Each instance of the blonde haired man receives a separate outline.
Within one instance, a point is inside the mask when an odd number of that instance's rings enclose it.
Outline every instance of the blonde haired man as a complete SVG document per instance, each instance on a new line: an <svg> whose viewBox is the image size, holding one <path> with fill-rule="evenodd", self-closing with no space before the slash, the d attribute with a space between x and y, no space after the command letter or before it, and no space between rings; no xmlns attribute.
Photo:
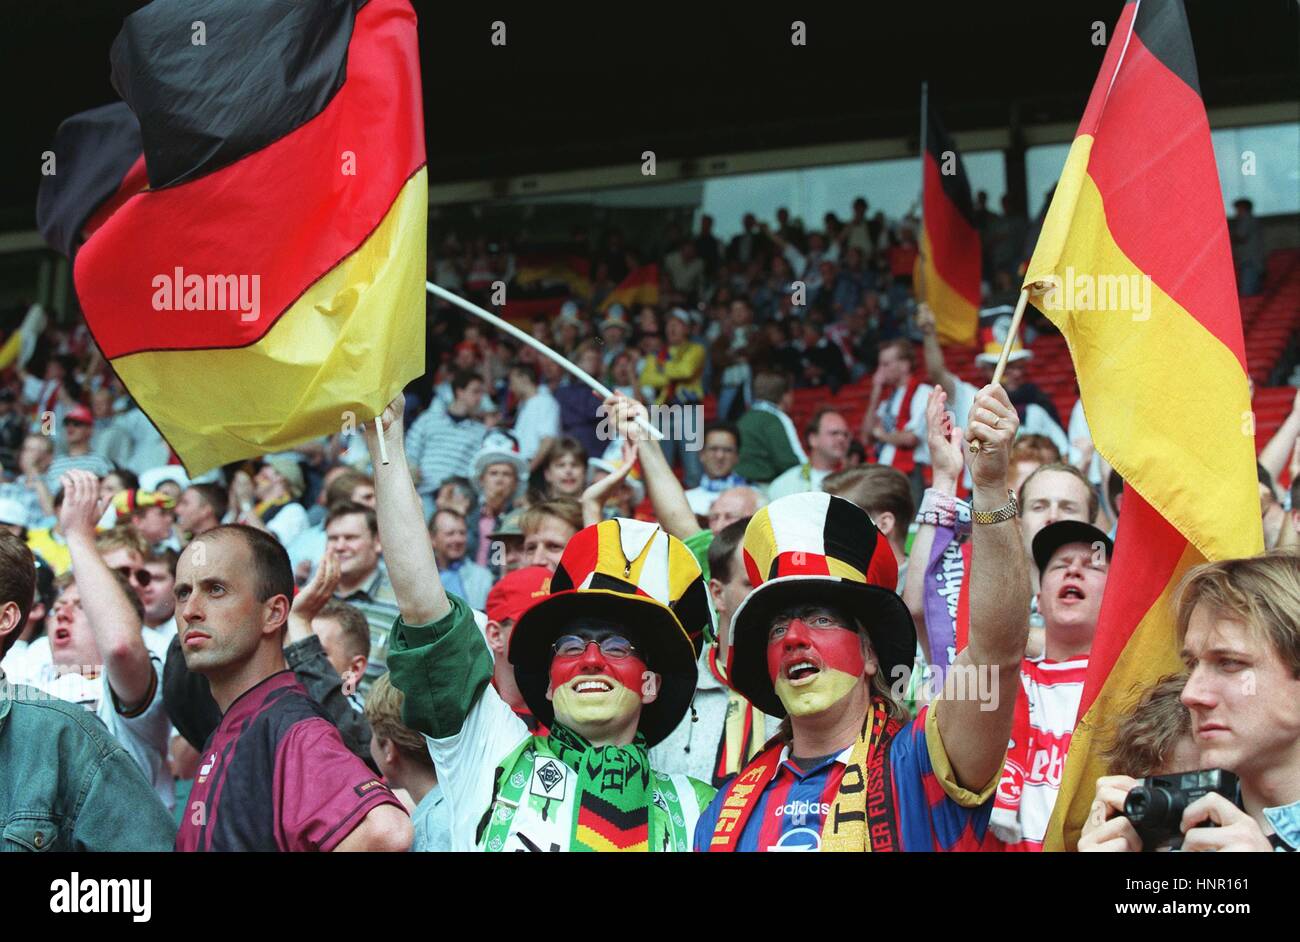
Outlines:
<svg viewBox="0 0 1300 942"><path fill-rule="evenodd" d="M434 764L421 735L403 724L401 715L404 696L390 681L386 672L373 685L365 704L365 714L371 728L370 755L390 787L406 790L415 805L412 815L414 834L411 852L450 852L450 810L437 779Z"/></svg>
<svg viewBox="0 0 1300 942"><path fill-rule="evenodd" d="M1241 783L1237 803L1213 793L1189 805L1182 818L1183 851L1295 851L1300 848L1300 555L1277 551L1262 556L1203 564L1188 571L1173 600L1178 640L1189 674L1180 700L1189 709L1200 768L1234 771ZM1142 842L1128 821L1120 816L1128 788L1098 790L1107 822L1093 832L1095 850L1141 851Z"/></svg>

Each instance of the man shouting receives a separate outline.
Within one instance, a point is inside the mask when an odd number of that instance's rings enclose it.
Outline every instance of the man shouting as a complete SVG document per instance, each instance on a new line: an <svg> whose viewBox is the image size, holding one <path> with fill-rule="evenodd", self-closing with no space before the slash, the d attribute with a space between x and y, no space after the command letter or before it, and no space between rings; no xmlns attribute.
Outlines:
<svg viewBox="0 0 1300 942"><path fill-rule="evenodd" d="M1005 489L1007 463L1019 421L1003 389L990 385L981 390L972 410L966 438L982 447L968 462L975 486L970 642L947 673L944 695L908 722L900 703L914 659L917 635L909 612L896 593L898 563L865 511L843 498L813 493L788 496L758 512L747 527L742 554L754 589L733 615L728 677L735 688L763 711L788 717L782 739L768 748L719 793L696 826L696 850L836 850L852 851L997 849L987 825L1011 729L1026 635L1027 584L1001 575L1023 567L1014 496Z"/></svg>

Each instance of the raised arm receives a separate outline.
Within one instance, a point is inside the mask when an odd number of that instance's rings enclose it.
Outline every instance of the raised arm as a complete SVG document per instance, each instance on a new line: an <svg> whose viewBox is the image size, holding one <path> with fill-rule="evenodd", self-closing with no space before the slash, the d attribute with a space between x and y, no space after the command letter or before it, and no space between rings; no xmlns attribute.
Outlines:
<svg viewBox="0 0 1300 942"><path fill-rule="evenodd" d="M972 546L969 641L948 676L938 717L941 738L960 785L973 791L982 791L1000 771L1009 739L1016 700L1020 690L1019 670L1027 641L1030 579L1017 520L1013 517L1002 522L972 525ZM965 454L974 485L972 505L974 512L998 510L1008 502L1007 475L1010 452L1020 422L1002 386L990 384L980 390L970 414L965 440L982 444L978 455Z"/></svg>
<svg viewBox="0 0 1300 942"><path fill-rule="evenodd" d="M373 465L380 537L385 548L384 559L402 619L409 624L426 624L440 619L450 611L450 606L439 576L431 544L424 526L423 506L416 492L407 463L403 439L403 398L399 395L385 409L381 416L389 464L382 464L374 422L367 422L363 429Z"/></svg>
<svg viewBox="0 0 1300 942"><path fill-rule="evenodd" d="M99 554L95 544L95 522L103 515L111 498L99 499L97 478L88 470L70 470L61 477L64 498L59 515L60 525L67 540L82 607L92 631L112 690L124 710L130 710L140 705L156 685L155 671L143 639L141 622L121 583Z"/></svg>
<svg viewBox="0 0 1300 942"><path fill-rule="evenodd" d="M934 311L923 301L917 308L916 323L922 334L924 356L929 379L937 386L941 386L950 399L954 399L956 394L955 377L947 368L940 343L937 336L937 324Z"/></svg>
<svg viewBox="0 0 1300 942"><path fill-rule="evenodd" d="M1269 441L1260 452L1258 461L1276 481L1287 464L1300 437L1300 390L1298 390L1290 413Z"/></svg>
<svg viewBox="0 0 1300 942"><path fill-rule="evenodd" d="M927 437L932 461L933 481L930 490L949 496L955 496L957 480L962 471L962 433L945 409L947 397L943 389L937 385L932 389L926 405ZM929 649L924 602L926 571L937 530L933 524L921 523L914 538L910 555L913 564L908 567L903 593L903 598L914 620L923 652L929 657Z"/></svg>
<svg viewBox="0 0 1300 942"><path fill-rule="evenodd" d="M878 437L879 432L883 431L879 417L877 413L882 399L885 382L884 375L878 367L872 375L871 392L867 408L863 416L860 436L865 445L871 446Z"/></svg>
<svg viewBox="0 0 1300 942"><path fill-rule="evenodd" d="M634 420L638 417L648 419L648 411L643 404L620 394L616 394L603 402L602 411L610 418L619 436L629 440L636 441L647 493L660 526L670 535L684 539L702 530L687 500L681 484L673 473L658 442L649 436Z"/></svg>
<svg viewBox="0 0 1300 942"><path fill-rule="evenodd" d="M293 600L287 621L286 646L313 636L312 621L333 596L341 574L337 556L332 549L327 548L313 577L298 593Z"/></svg>
<svg viewBox="0 0 1300 942"><path fill-rule="evenodd" d="M599 523L603 520L604 506L610 494L627 478L636 462L638 453L638 443L625 437L623 444L621 463L616 470L588 486L581 495L581 504L584 527Z"/></svg>

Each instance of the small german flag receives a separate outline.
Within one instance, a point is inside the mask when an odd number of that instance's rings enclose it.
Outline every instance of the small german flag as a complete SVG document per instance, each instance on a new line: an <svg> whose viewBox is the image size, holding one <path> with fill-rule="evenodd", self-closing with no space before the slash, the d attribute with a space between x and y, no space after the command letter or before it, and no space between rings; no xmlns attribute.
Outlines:
<svg viewBox="0 0 1300 942"><path fill-rule="evenodd" d="M1084 410L1098 451L1125 479L1125 491L1107 587L1100 611L1082 698L1045 849L1074 849L1092 799L1096 778L1106 772L1101 756L1113 718L1124 715L1157 677L1182 669L1169 600L1185 571L1199 562L1252 556L1263 550L1244 344L1224 204L1185 11L1180 0L1129 0L1119 18L1024 279L1037 305L1066 336L1077 372Z"/></svg>
<svg viewBox="0 0 1300 942"><path fill-rule="evenodd" d="M978 309L981 301L981 241L976 225L970 186L959 154L932 107L927 107L926 145L923 161L923 219L921 241L920 275L923 298L935 312L937 333L944 342L969 345L975 342Z"/></svg>
<svg viewBox="0 0 1300 942"><path fill-rule="evenodd" d="M654 263L640 266L632 270L601 303L598 309L603 313L616 303L629 307L636 305L653 305L659 302L659 266Z"/></svg>
<svg viewBox="0 0 1300 942"><path fill-rule="evenodd" d="M149 190L132 196L95 231L77 254L74 279L88 325L105 357L192 474L328 434L375 414L424 368L424 300L427 187L416 17L407 0L313 0L288 4L248 4L239 0L156 0L126 19L111 54L114 86L139 119Z"/></svg>

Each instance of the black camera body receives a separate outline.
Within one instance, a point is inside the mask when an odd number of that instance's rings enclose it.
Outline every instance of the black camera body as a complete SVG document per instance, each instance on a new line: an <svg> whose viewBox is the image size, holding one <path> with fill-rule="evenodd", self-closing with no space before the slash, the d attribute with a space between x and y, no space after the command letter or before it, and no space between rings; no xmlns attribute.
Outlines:
<svg viewBox="0 0 1300 942"><path fill-rule="evenodd" d="M1142 780L1128 793L1122 814L1129 819L1142 841L1144 850L1179 849L1182 844L1181 818L1188 806L1209 793L1217 793L1236 805L1238 800L1238 780L1236 775L1226 770L1216 769L1152 776Z"/></svg>

